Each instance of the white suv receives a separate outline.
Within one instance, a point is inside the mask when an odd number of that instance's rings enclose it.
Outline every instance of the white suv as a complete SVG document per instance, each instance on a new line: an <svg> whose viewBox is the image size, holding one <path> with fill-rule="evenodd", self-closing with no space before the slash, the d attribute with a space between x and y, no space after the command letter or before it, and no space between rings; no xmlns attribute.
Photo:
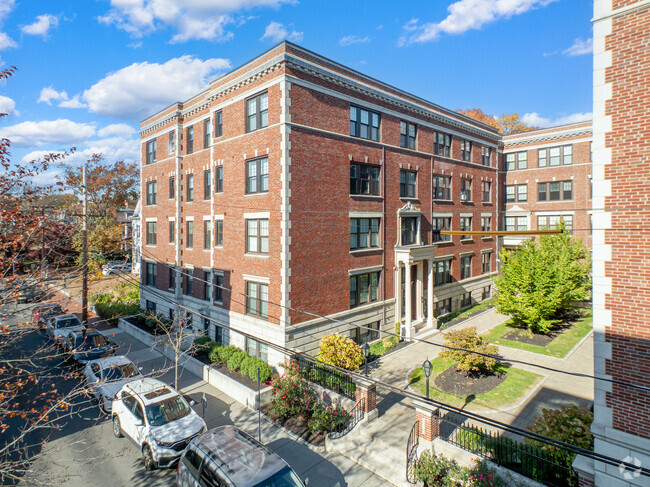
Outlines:
<svg viewBox="0 0 650 487"><path fill-rule="evenodd" d="M137 444L141 451L145 468L150 470L156 467L170 467L176 463L190 440L206 430L205 422L198 416L183 397L170 386L158 380L150 378L143 378L124 385L112 402L112 411L113 431L116 437L127 436Z"/></svg>

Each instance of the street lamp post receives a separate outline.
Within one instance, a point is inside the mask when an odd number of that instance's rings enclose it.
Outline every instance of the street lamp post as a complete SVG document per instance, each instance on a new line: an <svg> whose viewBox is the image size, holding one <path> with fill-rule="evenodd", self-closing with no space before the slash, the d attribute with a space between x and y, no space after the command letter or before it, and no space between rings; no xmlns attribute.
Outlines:
<svg viewBox="0 0 650 487"><path fill-rule="evenodd" d="M427 400L429 397L429 379L432 372L432 366L431 362L427 358L423 364L422 367L424 374L426 378L426 394Z"/></svg>
<svg viewBox="0 0 650 487"><path fill-rule="evenodd" d="M364 356L364 364L365 362L364 368L364 372L367 377L368 375L368 364L369 346L367 342L366 341L362 347L362 349Z"/></svg>

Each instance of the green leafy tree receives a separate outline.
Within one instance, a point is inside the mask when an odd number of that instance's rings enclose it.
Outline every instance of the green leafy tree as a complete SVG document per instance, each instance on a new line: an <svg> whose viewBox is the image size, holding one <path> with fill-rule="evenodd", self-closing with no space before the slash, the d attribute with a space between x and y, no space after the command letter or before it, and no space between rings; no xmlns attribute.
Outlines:
<svg viewBox="0 0 650 487"><path fill-rule="evenodd" d="M571 303L586 299L589 295L591 284L590 276L591 262L586 248L581 240L576 240L569 234L565 232L557 235L545 235L536 240L526 240L518 249L511 251L503 250L501 254L502 266L502 274L495 279L497 293L495 307L498 312L512 316L516 324L527 327L531 332L547 332L560 321L562 313L570 308ZM562 221L561 228L565 228Z"/></svg>

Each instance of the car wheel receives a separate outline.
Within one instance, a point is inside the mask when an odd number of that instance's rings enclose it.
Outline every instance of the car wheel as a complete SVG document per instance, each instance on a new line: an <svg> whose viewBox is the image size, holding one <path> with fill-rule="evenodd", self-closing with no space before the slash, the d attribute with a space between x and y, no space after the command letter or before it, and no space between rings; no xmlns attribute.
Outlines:
<svg viewBox="0 0 650 487"><path fill-rule="evenodd" d="M115 436L115 437L120 438L123 436L121 429L120 421L118 416L114 414L113 419L113 432Z"/></svg>
<svg viewBox="0 0 650 487"><path fill-rule="evenodd" d="M149 445L145 445L143 449L143 461L145 469L146 470L153 470L155 467L155 465L153 457L150 446Z"/></svg>

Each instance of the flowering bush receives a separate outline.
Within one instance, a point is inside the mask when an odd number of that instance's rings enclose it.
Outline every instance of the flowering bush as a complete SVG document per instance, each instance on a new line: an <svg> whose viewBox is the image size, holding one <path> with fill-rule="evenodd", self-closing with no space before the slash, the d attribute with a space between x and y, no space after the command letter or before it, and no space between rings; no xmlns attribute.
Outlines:
<svg viewBox="0 0 650 487"><path fill-rule="evenodd" d="M364 362L364 357L360 346L349 338L338 334L332 334L321 338L320 345L320 351L317 357L322 361L329 364L349 370L357 370Z"/></svg>
<svg viewBox="0 0 650 487"><path fill-rule="evenodd" d="M488 374L494 371L500 363L495 358L484 356L489 355L495 356L498 351L498 348L485 342L485 339L477 334L475 326L450 332L445 335L445 339L446 345L456 348L446 350L438 355L442 358L458 361L455 370L464 371L468 374L477 374L484 373ZM484 355L479 355L471 352L477 352Z"/></svg>
<svg viewBox="0 0 650 487"><path fill-rule="evenodd" d="M285 368L285 372L280 376L276 376L271 380L272 390L271 408L273 420L296 416L310 417L316 401L316 396L313 390L309 386L307 381L299 375L299 370L294 361L290 361Z"/></svg>
<svg viewBox="0 0 650 487"><path fill-rule="evenodd" d="M343 431L352 419L352 415L342 407L337 405L331 405L327 406L322 403L317 403L313 410L313 416L309 423L309 428L312 433L325 433Z"/></svg>
<svg viewBox="0 0 650 487"><path fill-rule="evenodd" d="M503 478L499 477L495 470L488 467L485 461L479 460L475 460L474 464L468 469L463 469L462 477L464 478L466 487L505 487L507 484Z"/></svg>
<svg viewBox="0 0 650 487"><path fill-rule="evenodd" d="M437 456L427 450L422 453L415 466L414 472L417 479L423 482L425 486L432 487L436 486L455 487L459 485L456 479L460 477L461 473L461 469L455 461L446 459L445 457Z"/></svg>

